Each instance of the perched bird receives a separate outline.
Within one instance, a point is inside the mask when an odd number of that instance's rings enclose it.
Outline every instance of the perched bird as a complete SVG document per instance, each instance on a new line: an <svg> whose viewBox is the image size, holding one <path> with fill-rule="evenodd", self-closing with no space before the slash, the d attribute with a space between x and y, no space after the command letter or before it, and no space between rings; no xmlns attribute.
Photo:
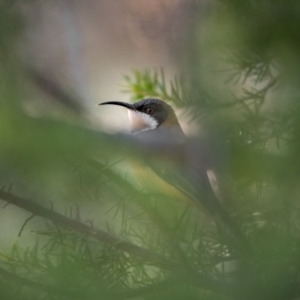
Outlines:
<svg viewBox="0 0 300 300"><path fill-rule="evenodd" d="M146 98L131 104L125 102L113 101L100 103L99 105L117 105L127 108L131 131L136 136L138 141L144 145L147 150L145 157L138 159L133 164L133 171L138 181L147 189L155 192L160 191L170 196L183 200L201 208L218 220L222 220L234 234L244 239L240 232L220 203L212 188L207 172L210 165L207 160L207 156L202 153L204 149L195 144L187 145L188 140L183 131L179 123L173 108L165 102L156 98Z"/></svg>

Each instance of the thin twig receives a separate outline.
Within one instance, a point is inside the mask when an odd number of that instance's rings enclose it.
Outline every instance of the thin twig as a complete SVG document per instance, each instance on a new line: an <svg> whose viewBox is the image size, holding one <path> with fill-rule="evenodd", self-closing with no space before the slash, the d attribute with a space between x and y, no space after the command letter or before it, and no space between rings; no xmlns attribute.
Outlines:
<svg viewBox="0 0 300 300"><path fill-rule="evenodd" d="M26 225L35 215L34 214L32 215L28 218L26 219L21 228L19 232L18 237L20 237Z"/></svg>
<svg viewBox="0 0 300 300"><path fill-rule="evenodd" d="M4 209L9 205L9 202L8 202L1 208Z"/></svg>

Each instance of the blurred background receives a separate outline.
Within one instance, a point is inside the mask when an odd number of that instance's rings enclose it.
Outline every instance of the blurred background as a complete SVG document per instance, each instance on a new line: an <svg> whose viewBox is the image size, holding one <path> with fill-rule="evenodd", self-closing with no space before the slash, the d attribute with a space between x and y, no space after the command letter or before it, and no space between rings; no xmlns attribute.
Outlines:
<svg viewBox="0 0 300 300"><path fill-rule="evenodd" d="M295 0L280 1L194 0L99 0L73 1L2 0L0 6L0 200L0 299L100 299L165 299L295 299L299 298L299 216L300 79L300 4ZM148 194L133 178L126 158L144 152L117 132L129 132L126 110L116 107L96 107L103 101L134 101L148 96L159 97L173 106L186 135L190 136L192 145L205 145L194 153L196 168L202 160L202 149L215 173L223 205L247 241L247 251L241 246L237 238L209 217L159 192ZM69 218L58 221L56 213Z"/></svg>
<svg viewBox="0 0 300 300"><path fill-rule="evenodd" d="M80 96L84 106L101 124L119 129L124 127L124 118L116 118L115 122L108 122L112 119L108 113L102 113L95 105L101 102L109 100L128 100L128 95L121 93L121 85L123 81L123 76L133 70L149 68L163 68L168 77L172 76L178 69L178 58L183 58L187 44L193 1L152 1L148 3L139 0L125 1L78 1L60 1L59 3L52 1L22 4L22 11L26 27L22 33L20 49L23 61L70 90Z"/></svg>
<svg viewBox="0 0 300 300"><path fill-rule="evenodd" d="M7 46L7 54L21 72L17 74L20 84L26 91L19 100L25 113L30 116L41 118L58 115L63 119L65 112L61 113L62 107L54 101L49 81L43 84L43 80L48 80L63 88L68 93L77 98L78 102L85 112L85 116L95 128L112 132L129 131L126 111L111 108L103 109L95 106L101 102L112 100L129 101L130 95L122 93L124 81L123 76L130 74L132 70L155 69L163 68L167 78L171 78L179 67L176 56L183 55L186 41L192 5L192 1L152 1L148 3L144 1L105 1L89 0L84 2L80 1L26 1L3 2L3 41ZM1 233L1 241L9 239L9 248L11 242L16 240L24 212L12 208L2 212L1 225L8 228ZM5 172L5 181L9 181ZM14 176L11 181L15 180Z"/></svg>

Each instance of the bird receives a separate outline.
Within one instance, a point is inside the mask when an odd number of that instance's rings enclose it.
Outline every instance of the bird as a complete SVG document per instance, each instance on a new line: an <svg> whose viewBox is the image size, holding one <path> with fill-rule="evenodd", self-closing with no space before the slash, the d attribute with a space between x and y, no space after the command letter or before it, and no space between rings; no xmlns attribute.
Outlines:
<svg viewBox="0 0 300 300"><path fill-rule="evenodd" d="M133 172L137 180L147 189L153 192L158 190L164 192L169 196L182 200L196 206L211 216L216 220L220 220L239 238L244 241L244 237L220 202L213 189L208 176L208 170L210 164L206 158L206 153L201 153L205 147L197 147L197 144L193 143L187 147L188 139L181 127L174 110L169 104L158 98L144 98L133 103L114 101L103 102L98 105L115 105L127 108L131 133L135 135L138 142L142 144L146 150L146 155L132 162Z"/></svg>

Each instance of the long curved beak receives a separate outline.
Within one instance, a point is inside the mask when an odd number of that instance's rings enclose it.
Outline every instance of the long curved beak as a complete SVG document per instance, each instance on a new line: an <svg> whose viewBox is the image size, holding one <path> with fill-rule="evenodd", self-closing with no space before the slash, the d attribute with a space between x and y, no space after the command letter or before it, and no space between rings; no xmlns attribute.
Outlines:
<svg viewBox="0 0 300 300"><path fill-rule="evenodd" d="M107 102L99 103L98 106L103 105L115 105L122 106L128 109L132 110L136 110L135 107L131 104L126 102L116 101L111 101Z"/></svg>

